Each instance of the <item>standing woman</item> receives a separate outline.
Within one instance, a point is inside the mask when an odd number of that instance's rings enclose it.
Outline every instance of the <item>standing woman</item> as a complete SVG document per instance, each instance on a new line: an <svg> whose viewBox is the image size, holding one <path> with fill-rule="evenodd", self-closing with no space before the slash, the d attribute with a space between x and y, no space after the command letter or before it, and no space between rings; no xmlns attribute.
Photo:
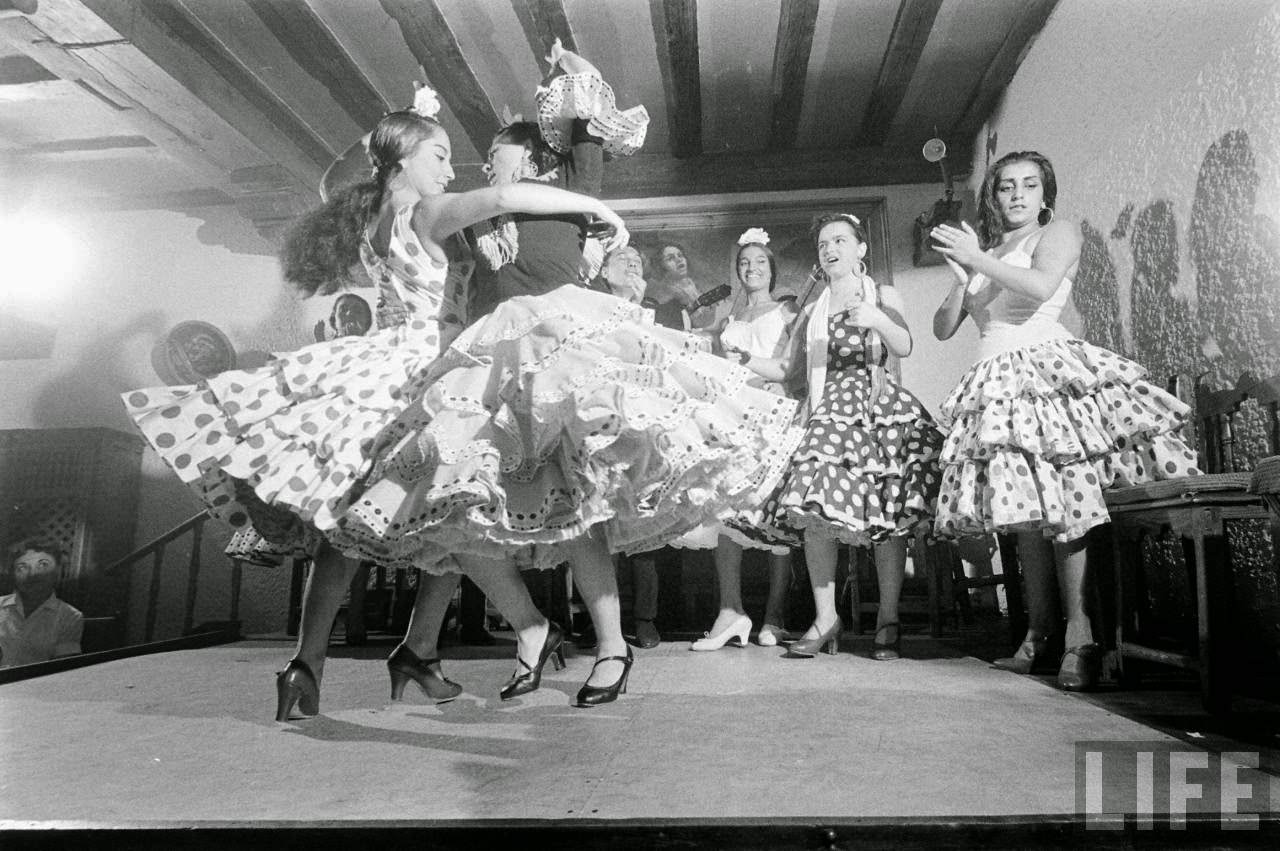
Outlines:
<svg viewBox="0 0 1280 851"><path fill-rule="evenodd" d="M790 638L784 629L786 596L791 574L790 547L762 543L736 530L735 524L750 526L761 519L758 509L738 515L732 524L717 524L710 529L710 546L714 546L719 592L719 613L707 635L691 644L691 651L714 651L732 641L745 646L752 625L741 600L741 571L744 546L769 551L769 588L764 616L756 641L763 646L773 646ZM790 349L790 334L798 314L793 301L775 302L773 295L777 280L777 261L768 246L769 234L761 228L750 228L739 237L733 268L742 294L719 332L720 347L727 357L747 364L753 358L780 358ZM750 384L784 396L782 384L756 375Z"/></svg>
<svg viewBox="0 0 1280 851"><path fill-rule="evenodd" d="M1194 454L1176 433L1189 411L1183 403L1144 380L1145 370L1134 362L1075 338L1058 322L1078 266L1082 240L1077 225L1054 217L1057 186L1051 162L1035 151L1009 153L990 166L982 185L978 229L940 225L930 233L957 278L934 317L934 334L948 340L968 315L981 333L978 360L944 402L941 419L950 426L942 458L945 467L936 520L937 532L951 536L1000 532L1016 533L1029 613L1028 634L1013 657L995 661L995 666L1026 675L1045 651L1047 639L1057 630L1054 583L1067 627L1057 683L1066 690L1085 690L1097 684L1101 658L1085 608L1085 532L1109 520L1102 490L1196 473Z"/></svg>
<svg viewBox="0 0 1280 851"><path fill-rule="evenodd" d="M898 605L904 576L907 542L919 525L931 522L940 477L937 458L943 437L920 402L884 369L889 353L905 358L912 350L912 337L902 316L902 299L892 287L879 287L866 271L867 238L860 220L848 213L819 216L814 227L818 261L830 285L806 310L787 356L775 360L744 355L744 364L768 380L783 382L794 367L806 369L808 400L805 433L777 490L764 505L764 529L787 542L802 539L816 608L815 620L802 639L789 645L793 656L810 657L824 649L835 654L842 628L835 601L836 553L840 544L874 547L880 599L872 657L881 661L899 658L900 633Z"/></svg>

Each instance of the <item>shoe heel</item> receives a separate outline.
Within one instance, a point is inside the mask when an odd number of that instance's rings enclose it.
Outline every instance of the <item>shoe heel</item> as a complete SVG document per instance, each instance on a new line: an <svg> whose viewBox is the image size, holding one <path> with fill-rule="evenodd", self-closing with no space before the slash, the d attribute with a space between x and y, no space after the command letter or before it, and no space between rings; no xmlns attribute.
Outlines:
<svg viewBox="0 0 1280 851"><path fill-rule="evenodd" d="M839 650L838 645L838 638L833 638L826 642L823 651L832 656L838 655Z"/></svg>
<svg viewBox="0 0 1280 851"><path fill-rule="evenodd" d="M551 657L553 669L557 671L563 670L566 666L563 648L558 646Z"/></svg>
<svg viewBox="0 0 1280 851"><path fill-rule="evenodd" d="M405 688L410 679L409 675L394 670L390 672L391 688L391 700L400 700L403 696Z"/></svg>
<svg viewBox="0 0 1280 851"><path fill-rule="evenodd" d="M277 706L276 721L288 722L296 705L301 716L310 717L319 714L319 689L311 669L295 658L289 662L285 669L277 673Z"/></svg>
<svg viewBox="0 0 1280 851"><path fill-rule="evenodd" d="M301 690L294 686L286 685L278 690L278 696L276 718L276 722L286 722L290 720L290 716L294 707L301 696Z"/></svg>

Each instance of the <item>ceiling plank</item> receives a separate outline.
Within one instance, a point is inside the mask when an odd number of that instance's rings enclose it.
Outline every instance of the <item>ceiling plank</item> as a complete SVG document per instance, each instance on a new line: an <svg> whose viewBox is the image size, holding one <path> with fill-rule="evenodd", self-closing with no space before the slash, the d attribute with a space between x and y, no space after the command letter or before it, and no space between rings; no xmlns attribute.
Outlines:
<svg viewBox="0 0 1280 851"><path fill-rule="evenodd" d="M775 46L771 88L772 102L772 124L769 149L784 150L794 146L800 117L819 4L819 0L783 0Z"/></svg>
<svg viewBox="0 0 1280 851"><path fill-rule="evenodd" d="M658 60L667 106L671 151L678 158L698 157L702 152L702 113L696 0L650 0L650 9Z"/></svg>
<svg viewBox="0 0 1280 851"><path fill-rule="evenodd" d="M361 128L373 128L385 113L393 109L346 50L327 25L304 0L247 0L248 4L299 66L324 87L338 104Z"/></svg>
<svg viewBox="0 0 1280 851"><path fill-rule="evenodd" d="M487 151L500 125L497 113L463 54L459 43L435 0L380 0L382 7L399 25L406 45L422 67L430 83L453 113L478 151Z"/></svg>
<svg viewBox="0 0 1280 851"><path fill-rule="evenodd" d="M883 144L917 67L943 0L901 0L887 47L857 137L857 144L871 146Z"/></svg>
<svg viewBox="0 0 1280 851"><path fill-rule="evenodd" d="M156 147L154 142L146 136L136 135L115 135L98 137L65 139L31 144L20 152L26 154L51 154L114 150L130 148L151 148Z"/></svg>
<svg viewBox="0 0 1280 851"><path fill-rule="evenodd" d="M952 129L952 137L968 138L976 134L993 110L1002 94L1014 77L1024 57L1056 6L1059 0L1024 0L1018 6L1019 14L1012 24L1005 38L974 89L961 116Z"/></svg>
<svg viewBox="0 0 1280 851"><path fill-rule="evenodd" d="M578 52L572 29L562 0L511 0L511 4L537 61L540 66L545 57L549 55L554 42L558 38L566 50Z"/></svg>
<svg viewBox="0 0 1280 851"><path fill-rule="evenodd" d="M772 152L738 152L686 158L641 153L611 162L605 169L602 197L610 199L724 193L741 187L743 174L752 174L752 191L797 190L825 188L938 183L937 166L924 160L917 149L895 148L877 146L820 150L802 149ZM970 155L966 146L953 146L951 158L956 164L969 163Z"/></svg>

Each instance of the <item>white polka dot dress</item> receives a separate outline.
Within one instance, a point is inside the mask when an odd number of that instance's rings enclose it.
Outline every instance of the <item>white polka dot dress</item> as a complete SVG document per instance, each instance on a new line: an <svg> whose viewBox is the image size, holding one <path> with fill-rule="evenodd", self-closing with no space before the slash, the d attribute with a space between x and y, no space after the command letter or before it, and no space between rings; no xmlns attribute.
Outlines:
<svg viewBox="0 0 1280 851"><path fill-rule="evenodd" d="M1071 541L1109 520L1103 489L1197 474L1195 455L1178 432L1190 410L1180 400L1145 380L1146 370L1135 362L1074 337L1057 321L1073 284L1067 277L1048 299L1040 300L1002 287L977 274L967 288L965 305L981 331L980 358L943 403L940 419L949 427L942 455L944 474L937 507L936 532L951 536L1035 530L1059 542ZM1000 259L1011 265L1028 269L1042 230L1031 233Z"/></svg>
<svg viewBox="0 0 1280 851"><path fill-rule="evenodd" d="M873 398L873 380L867 353L867 333L850 322L846 311L829 318L828 370L820 399L816 399L802 438L776 491L765 503L762 533L772 539L798 545L807 531L859 547L913 534L919 525L931 523L940 479L938 456L943 437L922 404L889 375L880 398Z"/></svg>

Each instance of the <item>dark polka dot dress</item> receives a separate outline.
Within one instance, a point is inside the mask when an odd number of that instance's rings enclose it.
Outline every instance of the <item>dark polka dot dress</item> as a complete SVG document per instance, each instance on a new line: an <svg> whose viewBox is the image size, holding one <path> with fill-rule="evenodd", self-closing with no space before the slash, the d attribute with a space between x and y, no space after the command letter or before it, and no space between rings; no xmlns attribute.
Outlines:
<svg viewBox="0 0 1280 851"><path fill-rule="evenodd" d="M827 377L806 424L804 434L777 489L764 505L765 533L773 539L798 544L808 532L861 547L914 533L918 526L930 524L940 480L938 457L943 437L920 402L888 375L882 395L874 397L872 371L868 362L867 331L851 324L846 311L829 318Z"/></svg>

